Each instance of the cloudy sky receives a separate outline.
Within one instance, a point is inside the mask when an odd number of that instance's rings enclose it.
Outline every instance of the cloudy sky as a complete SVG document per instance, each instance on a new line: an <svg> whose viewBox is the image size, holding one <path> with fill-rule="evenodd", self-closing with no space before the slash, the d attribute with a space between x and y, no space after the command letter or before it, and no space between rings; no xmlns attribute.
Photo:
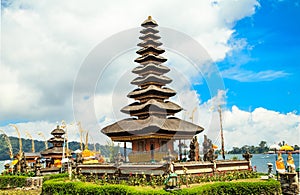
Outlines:
<svg viewBox="0 0 300 195"><path fill-rule="evenodd" d="M106 143L107 137L100 133L101 128L119 119L129 117L118 112L131 101L125 95L135 88L129 83L135 76L130 71L137 65L133 61L136 56L138 37L137 30L142 22L150 15L158 22L166 52L164 56L168 58L166 64L173 70L167 75L173 79L170 87L179 92L173 101L178 102L185 110L177 116L201 125L215 144L219 145L219 116L216 108L221 104L226 149L236 146L257 145L262 139L270 144L284 140L291 145L299 144L300 120L300 63L298 59L300 55L300 10L300 0L268 0L264 1L246 0L224 0L206 1L193 0L186 2L169 0L163 1L106 1L91 0L86 2L25 0L1 0L1 27L0 128L9 135L16 136L15 130L8 124L15 124L19 127L22 137L26 137L25 131L29 132L35 139L43 140L37 133L42 132L46 138L50 138L50 131L63 120L67 121L70 140L79 140L78 128L75 124L80 121L84 130L89 130L91 141ZM185 36L201 46L194 51L192 47L184 52L174 44L182 41ZM192 54L199 54L202 60L210 59L208 64L199 64L193 59ZM199 141L203 140L203 135L199 135ZM181 39L177 39L179 35L184 35Z"/></svg>

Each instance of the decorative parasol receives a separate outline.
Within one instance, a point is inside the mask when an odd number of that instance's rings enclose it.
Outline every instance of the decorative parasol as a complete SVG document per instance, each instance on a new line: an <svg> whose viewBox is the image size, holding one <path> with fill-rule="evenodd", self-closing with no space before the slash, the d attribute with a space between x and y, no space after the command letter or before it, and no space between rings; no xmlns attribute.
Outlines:
<svg viewBox="0 0 300 195"><path fill-rule="evenodd" d="M280 146L276 144L271 144L273 145L270 145L269 149L272 150L276 150L274 151L279 150L280 150Z"/></svg>
<svg viewBox="0 0 300 195"><path fill-rule="evenodd" d="M293 147L288 145L283 145L285 146L281 146L280 149L281 150L288 151L292 151L295 149Z"/></svg>
<svg viewBox="0 0 300 195"><path fill-rule="evenodd" d="M82 153L82 157L88 157L96 155L95 154L95 153L87 149L85 149Z"/></svg>
<svg viewBox="0 0 300 195"><path fill-rule="evenodd" d="M66 163L70 160L67 158L63 158L61 161L61 163Z"/></svg>
<svg viewBox="0 0 300 195"><path fill-rule="evenodd" d="M74 151L75 154L80 153L81 153L83 152L79 149L78 149Z"/></svg>
<svg viewBox="0 0 300 195"><path fill-rule="evenodd" d="M16 165L18 162L18 160L16 159L12 161L12 165Z"/></svg>

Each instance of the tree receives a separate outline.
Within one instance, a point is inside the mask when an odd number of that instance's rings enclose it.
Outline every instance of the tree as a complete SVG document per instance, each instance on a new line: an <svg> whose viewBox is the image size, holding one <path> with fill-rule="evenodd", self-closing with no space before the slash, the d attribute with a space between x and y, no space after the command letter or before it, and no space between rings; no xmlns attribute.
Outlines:
<svg viewBox="0 0 300 195"><path fill-rule="evenodd" d="M119 147L115 147L114 144L115 143L111 140L107 140L106 145L105 144L106 150L110 151L109 152L109 156L110 162L114 162L114 159L118 152Z"/></svg>
<svg viewBox="0 0 300 195"><path fill-rule="evenodd" d="M240 148L236 147L233 147L233 149L227 153L231 154L242 154L246 152L247 150L251 153L254 154L263 153L268 151L267 142L265 141L261 141L258 146L253 146L245 145Z"/></svg>

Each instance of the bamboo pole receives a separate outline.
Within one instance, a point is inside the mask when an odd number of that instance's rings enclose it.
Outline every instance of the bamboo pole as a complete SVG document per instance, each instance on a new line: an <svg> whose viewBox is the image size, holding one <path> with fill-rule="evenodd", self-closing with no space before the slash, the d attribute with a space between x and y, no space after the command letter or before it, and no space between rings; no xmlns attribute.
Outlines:
<svg viewBox="0 0 300 195"><path fill-rule="evenodd" d="M18 128L15 124L10 124L10 126L14 127L18 135L19 141L19 153L21 156L22 152L22 141L19 129Z"/></svg>
<svg viewBox="0 0 300 195"><path fill-rule="evenodd" d="M221 106L219 105L218 109L220 121L220 127L221 141L221 151L223 159L224 160L225 160L225 156L224 141L223 131L222 120L222 113Z"/></svg>

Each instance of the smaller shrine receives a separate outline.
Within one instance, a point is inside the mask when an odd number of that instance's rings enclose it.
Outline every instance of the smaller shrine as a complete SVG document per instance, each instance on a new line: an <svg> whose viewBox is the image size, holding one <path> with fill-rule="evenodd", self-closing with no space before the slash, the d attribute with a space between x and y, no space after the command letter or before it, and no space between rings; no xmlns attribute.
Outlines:
<svg viewBox="0 0 300 195"><path fill-rule="evenodd" d="M61 163L60 163L63 157L64 151L65 153L63 146L64 142L66 142L67 141L65 137L62 136L65 134L65 131L58 126L60 125L57 125L56 129L52 130L51 134L54 136L48 140L53 146L41 152L41 154L46 160L46 166L48 167L57 166L55 167L60 167L61 165Z"/></svg>

